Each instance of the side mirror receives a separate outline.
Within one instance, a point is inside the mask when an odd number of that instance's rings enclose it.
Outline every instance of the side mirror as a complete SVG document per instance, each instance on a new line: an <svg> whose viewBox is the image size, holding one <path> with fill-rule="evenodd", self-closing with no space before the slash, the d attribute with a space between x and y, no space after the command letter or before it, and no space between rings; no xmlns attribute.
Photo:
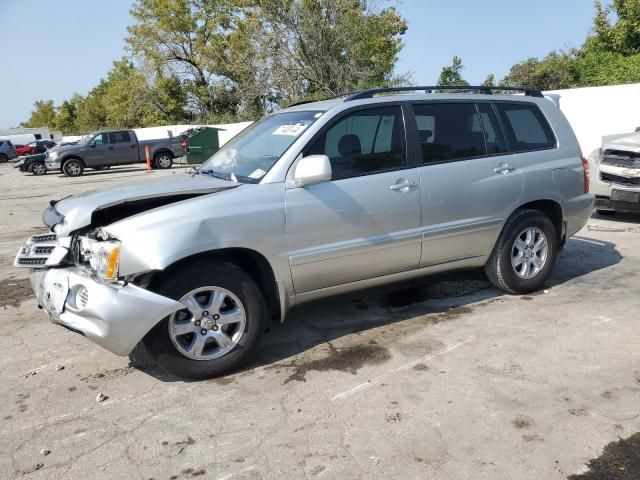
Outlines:
<svg viewBox="0 0 640 480"><path fill-rule="evenodd" d="M311 155L301 159L296 166L294 174L294 182L297 187L303 187L320 183L330 181L332 177L332 171L329 158L325 155Z"/></svg>
<svg viewBox="0 0 640 480"><path fill-rule="evenodd" d="M96 146L96 145L93 141L91 142L87 145L91 148L95 148Z"/></svg>

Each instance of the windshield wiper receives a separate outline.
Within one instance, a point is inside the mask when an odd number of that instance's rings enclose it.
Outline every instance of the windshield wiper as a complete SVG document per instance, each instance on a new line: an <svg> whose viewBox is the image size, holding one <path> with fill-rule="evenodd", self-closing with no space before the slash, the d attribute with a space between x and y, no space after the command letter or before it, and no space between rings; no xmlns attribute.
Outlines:
<svg viewBox="0 0 640 480"><path fill-rule="evenodd" d="M231 180L230 176L210 169L206 170L199 170L198 173L208 175L217 178L227 180Z"/></svg>

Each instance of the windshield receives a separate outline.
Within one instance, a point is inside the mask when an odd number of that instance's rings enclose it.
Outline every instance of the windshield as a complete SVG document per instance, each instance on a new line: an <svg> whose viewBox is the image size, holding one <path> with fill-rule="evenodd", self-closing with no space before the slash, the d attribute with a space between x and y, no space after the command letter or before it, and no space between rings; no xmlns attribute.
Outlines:
<svg viewBox="0 0 640 480"><path fill-rule="evenodd" d="M91 133L82 138L79 143L81 145L87 145L94 137L97 133L98 132L93 132L95 133Z"/></svg>
<svg viewBox="0 0 640 480"><path fill-rule="evenodd" d="M226 144L204 163L199 170L201 174L207 174L235 181L247 183L258 183L261 179L284 153L302 133L321 116L323 112L315 111L300 111L275 114L267 116L250 126Z"/></svg>

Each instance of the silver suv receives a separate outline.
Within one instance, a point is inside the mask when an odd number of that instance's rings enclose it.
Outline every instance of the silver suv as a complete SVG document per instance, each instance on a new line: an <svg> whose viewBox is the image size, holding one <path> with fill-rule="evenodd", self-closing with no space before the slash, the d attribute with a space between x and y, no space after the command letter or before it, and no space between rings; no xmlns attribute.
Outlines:
<svg viewBox="0 0 640 480"><path fill-rule="evenodd" d="M539 290L552 269L560 247L588 221L595 200L589 192L588 163L583 159L572 129L558 108L535 90L524 90L525 95L491 95L492 88L466 87L475 93L450 94L451 87L413 87L363 91L320 102L299 104L262 118L233 139L192 174L91 192L51 202L43 217L51 233L32 237L18 253L14 265L33 268L32 283L39 302L54 322L81 334L118 355L128 355L141 340L161 366L184 378L207 378L235 369L253 350L269 318L282 320L293 305L335 294L451 270L483 268L494 286L515 294Z"/></svg>

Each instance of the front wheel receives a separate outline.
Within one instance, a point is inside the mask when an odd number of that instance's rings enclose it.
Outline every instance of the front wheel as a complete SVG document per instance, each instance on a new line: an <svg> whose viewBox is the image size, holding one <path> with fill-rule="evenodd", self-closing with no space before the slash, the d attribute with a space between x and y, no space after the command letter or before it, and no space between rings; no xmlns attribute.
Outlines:
<svg viewBox="0 0 640 480"><path fill-rule="evenodd" d="M4 154L0 153L0 163L6 163L8 160L8 156Z"/></svg>
<svg viewBox="0 0 640 480"><path fill-rule="evenodd" d="M485 271L490 282L496 287L509 293L522 294L529 293L540 289L551 272L557 256L558 248L558 235L555 227L547 216L537 210L519 210L507 222L485 267Z"/></svg>
<svg viewBox="0 0 640 480"><path fill-rule="evenodd" d="M34 175L38 176L47 174L46 173L46 169L44 164L42 163L34 163L30 168L30 172Z"/></svg>
<svg viewBox="0 0 640 480"><path fill-rule="evenodd" d="M201 379L215 377L235 369L245 361L257 343L264 328L267 308L261 291L251 277L238 267L228 262L208 260L188 265L160 281L153 289L157 293L177 300L183 304L184 308L164 319L145 337L144 342L150 354L163 368L180 377L191 379Z"/></svg>
<svg viewBox="0 0 640 480"><path fill-rule="evenodd" d="M77 177L82 175L84 168L84 164L78 159L73 158L64 162L63 167L62 165L62 170L65 175L69 177Z"/></svg>

